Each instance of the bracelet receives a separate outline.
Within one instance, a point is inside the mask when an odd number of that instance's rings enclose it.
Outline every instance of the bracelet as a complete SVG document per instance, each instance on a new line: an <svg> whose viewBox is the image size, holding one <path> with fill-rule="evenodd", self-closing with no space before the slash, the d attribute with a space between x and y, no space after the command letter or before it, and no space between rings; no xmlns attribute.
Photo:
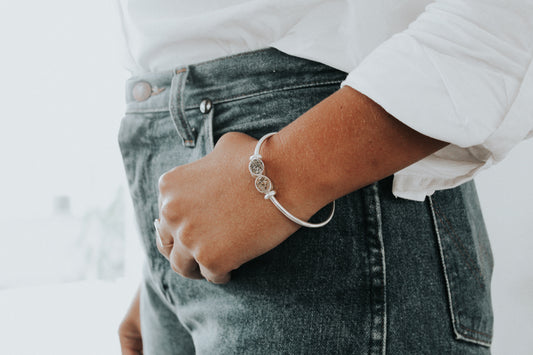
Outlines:
<svg viewBox="0 0 533 355"><path fill-rule="evenodd" d="M271 181L267 176L263 175L265 168L261 155L259 154L262 143L271 136L278 132L272 132L265 135L258 141L253 154L250 158L249 166L248 167L252 177L255 177L255 186L258 191L265 194L264 198L269 200L288 218L295 223L305 227L314 228L324 227L333 217L335 210L335 201L332 202L332 209L331 213L327 219L320 223L310 223L297 218L285 209L274 196L277 193L273 189L273 185Z"/></svg>

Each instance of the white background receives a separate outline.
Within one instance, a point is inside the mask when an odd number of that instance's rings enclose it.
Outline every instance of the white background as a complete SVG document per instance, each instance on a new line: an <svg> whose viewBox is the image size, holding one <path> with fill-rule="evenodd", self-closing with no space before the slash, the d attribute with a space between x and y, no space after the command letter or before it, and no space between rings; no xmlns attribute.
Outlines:
<svg viewBox="0 0 533 355"><path fill-rule="evenodd" d="M119 47L119 22L113 2L101 0L77 2L63 0L41 1L32 0L23 2L0 2L0 101L1 105L0 136L0 277L9 287L0 285L0 342L3 354L118 354L119 350L116 330L136 287L142 261L126 190L124 174L116 137L124 106L123 82L128 74L120 68ZM476 181L495 256L496 265L492 288L496 318L493 354L533 354L533 235L533 187L532 140L517 147L503 163L481 174ZM125 262L121 277L100 277L96 269L80 271L80 260L92 260L78 247L75 252L64 252L81 244L97 251L101 233L111 233L109 228L95 220L93 216L104 216L115 201L123 202L121 228L115 235L123 247L118 250ZM57 196L68 196L72 206L68 217L54 215L53 203ZM85 239L73 239L69 231L78 231L79 221L88 221L94 234L83 231ZM67 275L71 282L64 282Z"/></svg>

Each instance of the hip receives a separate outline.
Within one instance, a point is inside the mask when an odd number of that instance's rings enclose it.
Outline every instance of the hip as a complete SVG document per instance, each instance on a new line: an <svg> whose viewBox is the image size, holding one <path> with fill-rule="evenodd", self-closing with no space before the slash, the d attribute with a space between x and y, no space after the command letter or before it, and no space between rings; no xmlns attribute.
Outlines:
<svg viewBox="0 0 533 355"><path fill-rule="evenodd" d="M490 300L490 280L492 269L492 257L473 182L438 192L424 202L397 199L392 194L392 176L336 200L337 212L330 224L320 229L301 229L277 247L233 271L231 282L223 286L184 278L174 273L156 249L152 221L158 216L157 183L160 175L176 166L189 163L208 154L223 134L232 131L240 131L259 138L266 133L279 130L338 89L345 73L322 64L284 54L274 49L266 49L130 79L126 84L127 109L120 128L119 141L135 211L147 257L147 278L171 306L201 352L210 353L215 349L230 353L302 352L302 344L323 353L383 353L387 349L394 353L423 353L432 349L457 349L457 353L485 353L491 341L492 315Z"/></svg>

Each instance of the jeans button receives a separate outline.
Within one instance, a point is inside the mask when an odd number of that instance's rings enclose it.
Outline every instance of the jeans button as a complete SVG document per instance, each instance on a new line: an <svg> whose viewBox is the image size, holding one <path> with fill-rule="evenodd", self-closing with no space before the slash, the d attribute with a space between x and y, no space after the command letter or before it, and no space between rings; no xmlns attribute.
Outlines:
<svg viewBox="0 0 533 355"><path fill-rule="evenodd" d="M150 84L148 82L144 81L138 81L134 86L132 90L132 94L135 100L139 102L147 100L152 94L152 88Z"/></svg>
<svg viewBox="0 0 533 355"><path fill-rule="evenodd" d="M200 104L199 110L200 108L201 113L205 114L210 112L212 108L212 101L208 99L203 99Z"/></svg>

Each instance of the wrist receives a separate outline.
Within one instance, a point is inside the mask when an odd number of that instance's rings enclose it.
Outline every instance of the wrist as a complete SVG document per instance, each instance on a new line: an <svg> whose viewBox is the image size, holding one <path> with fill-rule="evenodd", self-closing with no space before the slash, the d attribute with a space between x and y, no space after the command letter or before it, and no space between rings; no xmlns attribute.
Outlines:
<svg viewBox="0 0 533 355"><path fill-rule="evenodd" d="M265 166L277 192L276 196L287 209L292 208L300 219L308 219L328 203L355 190L386 177L406 167L445 146L445 143L426 136L410 128L397 120L372 100L353 89L344 87L307 111L297 119L266 141L264 146Z"/></svg>
<svg viewBox="0 0 533 355"><path fill-rule="evenodd" d="M295 216L306 221L324 206L331 202L328 198L326 184L322 182L317 174L310 174L310 169L304 169L305 165L301 160L306 157L294 157L287 153L291 151L286 146L282 136L278 133L268 138L263 144L260 153L265 166L265 173L273 183L273 188L276 192L276 198L283 206Z"/></svg>

